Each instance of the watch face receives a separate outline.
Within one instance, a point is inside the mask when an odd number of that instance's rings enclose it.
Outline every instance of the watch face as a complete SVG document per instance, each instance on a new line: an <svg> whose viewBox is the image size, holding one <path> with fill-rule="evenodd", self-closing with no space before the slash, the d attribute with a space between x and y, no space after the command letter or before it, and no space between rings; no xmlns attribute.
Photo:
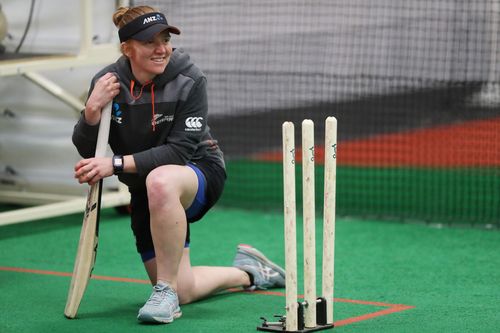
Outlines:
<svg viewBox="0 0 500 333"><path fill-rule="evenodd" d="M121 174L123 171L124 167L123 163L124 164L123 156L119 155L115 155L117 156L113 156L113 173L116 174Z"/></svg>

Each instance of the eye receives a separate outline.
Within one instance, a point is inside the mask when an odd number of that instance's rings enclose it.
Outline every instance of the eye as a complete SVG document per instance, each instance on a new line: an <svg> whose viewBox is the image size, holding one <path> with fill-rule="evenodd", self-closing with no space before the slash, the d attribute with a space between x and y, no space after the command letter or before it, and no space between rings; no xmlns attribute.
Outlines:
<svg viewBox="0 0 500 333"><path fill-rule="evenodd" d="M170 36L167 36L163 38L164 43L169 43L171 38Z"/></svg>

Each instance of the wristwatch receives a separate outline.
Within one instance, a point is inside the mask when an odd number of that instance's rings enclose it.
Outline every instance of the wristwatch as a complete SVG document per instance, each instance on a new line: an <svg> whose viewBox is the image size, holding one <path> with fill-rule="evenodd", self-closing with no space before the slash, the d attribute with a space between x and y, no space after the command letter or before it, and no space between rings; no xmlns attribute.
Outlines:
<svg viewBox="0 0 500 333"><path fill-rule="evenodd" d="M114 155L112 159L113 169L114 176L115 175L123 173L124 165L124 160L122 155Z"/></svg>

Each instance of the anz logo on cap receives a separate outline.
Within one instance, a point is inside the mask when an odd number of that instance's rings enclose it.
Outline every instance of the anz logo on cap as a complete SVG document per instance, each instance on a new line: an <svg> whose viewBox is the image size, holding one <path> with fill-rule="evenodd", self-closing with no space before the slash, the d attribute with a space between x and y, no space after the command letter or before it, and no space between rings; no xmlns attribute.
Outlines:
<svg viewBox="0 0 500 333"><path fill-rule="evenodd" d="M148 23L154 22L163 21L163 17L159 14L158 14L144 18L143 22L143 26L145 24L150 24Z"/></svg>

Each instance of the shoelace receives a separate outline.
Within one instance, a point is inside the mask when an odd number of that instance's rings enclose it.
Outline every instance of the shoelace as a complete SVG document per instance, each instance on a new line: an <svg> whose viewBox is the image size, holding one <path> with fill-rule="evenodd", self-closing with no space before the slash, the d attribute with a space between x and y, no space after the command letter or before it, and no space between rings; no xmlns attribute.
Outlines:
<svg viewBox="0 0 500 333"><path fill-rule="evenodd" d="M159 305L165 298L169 298L169 296L171 296L175 299L175 295L172 289L166 286L162 287L154 286L154 292L151 296L148 302L152 303L154 305Z"/></svg>

